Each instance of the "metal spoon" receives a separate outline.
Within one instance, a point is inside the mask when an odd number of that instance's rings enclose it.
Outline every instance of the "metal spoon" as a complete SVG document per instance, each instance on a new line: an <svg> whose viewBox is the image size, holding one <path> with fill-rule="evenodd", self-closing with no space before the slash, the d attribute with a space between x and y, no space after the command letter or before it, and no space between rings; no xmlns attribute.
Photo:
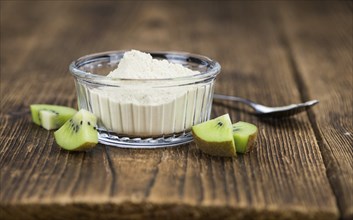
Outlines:
<svg viewBox="0 0 353 220"><path fill-rule="evenodd" d="M213 98L216 99L234 101L240 102L245 104L249 106L255 110L255 114L259 116L270 117L287 117L301 112L308 109L313 106L319 102L318 100L313 100L305 102L306 103L293 104L285 106L275 107L270 107L262 105L259 104L247 99L239 97L223 95L218 94L214 94Z"/></svg>

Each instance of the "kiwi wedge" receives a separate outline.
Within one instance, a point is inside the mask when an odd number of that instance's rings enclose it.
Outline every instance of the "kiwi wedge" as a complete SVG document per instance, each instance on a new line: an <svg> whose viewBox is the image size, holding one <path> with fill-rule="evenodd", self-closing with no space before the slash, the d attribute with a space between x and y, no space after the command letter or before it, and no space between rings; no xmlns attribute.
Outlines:
<svg viewBox="0 0 353 220"><path fill-rule="evenodd" d="M257 136L258 130L256 126L250 123L240 121L234 124L233 125L233 136L236 149L237 153L245 153L251 150L255 144L255 141Z"/></svg>
<svg viewBox="0 0 353 220"><path fill-rule="evenodd" d="M89 149L95 146L98 142L98 133L96 128L97 124L97 118L90 112L86 110L81 109L59 129L55 133L54 131L54 136L57 144L61 147L67 150L78 151Z"/></svg>
<svg viewBox="0 0 353 220"><path fill-rule="evenodd" d="M195 143L200 150L210 155L216 156L220 156L231 157L236 155L236 153L233 136L233 128L232 123L228 114L226 114L221 116L194 126L192 127L192 131Z"/></svg>
<svg viewBox="0 0 353 220"><path fill-rule="evenodd" d="M77 112L75 109L67 107L54 105L40 104L32 104L34 105L30 105L30 108L32 117L32 121L36 124L48 130L56 129L60 127Z"/></svg>

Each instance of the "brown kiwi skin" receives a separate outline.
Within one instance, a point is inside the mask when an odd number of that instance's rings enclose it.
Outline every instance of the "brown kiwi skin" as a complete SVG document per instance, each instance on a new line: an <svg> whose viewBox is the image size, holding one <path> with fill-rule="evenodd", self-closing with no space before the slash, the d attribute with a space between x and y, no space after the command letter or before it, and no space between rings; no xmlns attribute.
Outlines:
<svg viewBox="0 0 353 220"><path fill-rule="evenodd" d="M254 133L254 134L249 136L248 141L248 142L245 153L247 153L253 150L257 142L256 143L257 135L258 132Z"/></svg>
<svg viewBox="0 0 353 220"><path fill-rule="evenodd" d="M70 151L85 151L91 149L98 144L96 143L86 142L86 143L77 148L73 150Z"/></svg>

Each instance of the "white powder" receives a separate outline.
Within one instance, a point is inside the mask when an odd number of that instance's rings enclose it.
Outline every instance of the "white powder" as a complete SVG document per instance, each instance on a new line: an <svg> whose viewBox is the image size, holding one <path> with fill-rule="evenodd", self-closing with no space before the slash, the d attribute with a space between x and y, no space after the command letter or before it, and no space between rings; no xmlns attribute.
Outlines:
<svg viewBox="0 0 353 220"><path fill-rule="evenodd" d="M134 79L155 79L172 78L179 77L195 75L200 73L197 71L193 71L189 69L184 67L180 64L171 63L166 60L160 60L154 59L150 54L141 52L136 50L132 50L125 53L122 60L119 63L118 68L109 73L108 77L114 78L118 78L127 79L127 78Z"/></svg>
<svg viewBox="0 0 353 220"><path fill-rule="evenodd" d="M205 120L209 117L210 101L213 84L211 83L183 86L168 86L168 82L163 83L169 87L161 88L153 88L144 86L143 79L163 79L187 76L191 76L200 73L197 71L193 71L179 64L171 63L166 60L161 60L153 59L151 55L139 51L133 50L125 53L123 58L119 62L118 68L110 72L106 77L125 79L138 79L142 81L140 87L136 82L132 84L128 81L121 81L121 87L100 87L92 89L88 89L87 94L89 94L92 112L99 118L100 125L109 131L121 135L145 137L155 137L163 135L169 135L190 130L191 126Z"/></svg>

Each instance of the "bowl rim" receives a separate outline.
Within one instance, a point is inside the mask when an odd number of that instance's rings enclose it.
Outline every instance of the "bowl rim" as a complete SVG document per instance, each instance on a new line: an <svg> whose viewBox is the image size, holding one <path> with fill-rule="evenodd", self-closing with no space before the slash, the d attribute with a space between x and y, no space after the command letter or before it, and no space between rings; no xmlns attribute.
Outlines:
<svg viewBox="0 0 353 220"><path fill-rule="evenodd" d="M172 82L184 84L193 84L200 81L209 80L210 78L214 78L220 73L221 67L218 62L207 57L202 55L196 54L180 51L152 51L146 50L140 51L151 54L153 58L154 55L165 56L168 61L168 56L173 57L185 57L197 59L207 63L207 71L200 71L200 73L195 75L170 78L154 79L143 79L121 78L112 78L84 71L79 68L88 63L93 62L100 58L101 59L111 59L111 57L120 57L120 60L124 53L131 50L111 50L113 51L108 51L89 54L81 57L71 62L69 66L69 70L74 77L90 83L105 85L110 85L114 86L118 85L122 82L157 82L161 83L166 82Z"/></svg>

